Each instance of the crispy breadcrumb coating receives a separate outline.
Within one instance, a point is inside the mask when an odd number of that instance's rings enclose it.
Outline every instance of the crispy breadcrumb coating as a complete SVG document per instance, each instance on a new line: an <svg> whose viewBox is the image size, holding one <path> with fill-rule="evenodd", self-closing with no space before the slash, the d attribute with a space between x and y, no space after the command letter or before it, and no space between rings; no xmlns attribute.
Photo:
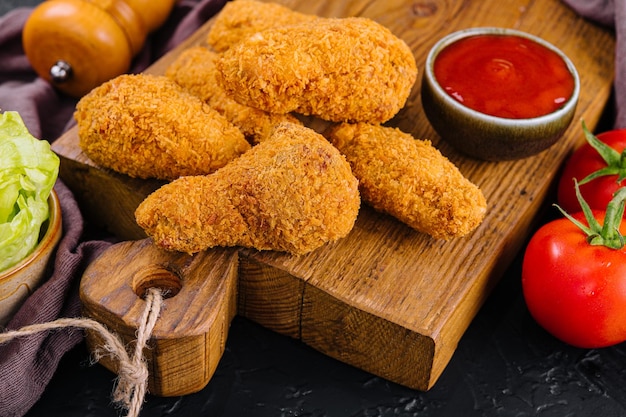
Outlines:
<svg viewBox="0 0 626 417"><path fill-rule="evenodd" d="M147 197L136 210L136 220L157 245L166 249L192 253L216 246L240 246L266 250L286 251L295 254L304 254L347 235L354 225L360 206L358 183L344 157L323 137L311 129L298 125L285 123L276 127L270 138L254 147L248 152L211 175L184 177L165 185Z"/></svg>
<svg viewBox="0 0 626 417"><path fill-rule="evenodd" d="M79 144L87 156L99 165L133 177L171 180L184 175L209 174L251 148L241 131L216 111L165 76L138 74L119 76L94 89L78 102L74 116L78 125Z"/></svg>
<svg viewBox="0 0 626 417"><path fill-rule="evenodd" d="M359 181L359 187L363 201L379 211L388 213L418 231L426 233L435 238L447 240L466 235L475 229L482 221L486 212L486 200L481 190L462 175L458 168L446 158L426 140L417 140L410 135L395 128L358 123L334 126L329 133L330 140L346 157Z"/></svg>
<svg viewBox="0 0 626 417"><path fill-rule="evenodd" d="M216 52L223 52L243 39L259 31L273 27L315 20L317 16L300 13L279 4L248 0L235 0L227 3L216 17L207 38L207 42Z"/></svg>
<svg viewBox="0 0 626 417"><path fill-rule="evenodd" d="M284 122L302 124L297 118L289 114L273 114L251 107L240 104L227 95L226 91L217 83L215 61L218 55L204 46L195 46L183 51L171 65L166 69L166 75L172 79L192 94L196 95L221 114L242 131L249 142L256 144L267 138L275 125Z"/></svg>
<svg viewBox="0 0 626 417"><path fill-rule="evenodd" d="M382 123L390 119L404 106L417 76L417 69L414 57L409 47L383 26L367 18L352 17L348 18L319 18L314 21L266 29L243 40L223 53L217 61L218 78L228 93L238 102L274 113L286 113L295 112L331 121Z"/></svg>

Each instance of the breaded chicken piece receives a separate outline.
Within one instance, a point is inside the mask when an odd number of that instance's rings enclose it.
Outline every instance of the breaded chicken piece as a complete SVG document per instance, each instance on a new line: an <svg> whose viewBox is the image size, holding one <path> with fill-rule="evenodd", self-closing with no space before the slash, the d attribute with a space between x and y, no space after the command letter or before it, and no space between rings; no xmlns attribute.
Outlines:
<svg viewBox="0 0 626 417"><path fill-rule="evenodd" d="M249 142L256 144L265 139L276 125L283 122L302 124L297 118L289 114L273 114L251 107L240 104L227 95L226 91L217 83L215 61L217 57L216 53L203 46L196 46L183 51L171 65L166 69L166 75L191 93L199 97L211 107L216 110L242 131Z"/></svg>
<svg viewBox="0 0 626 417"><path fill-rule="evenodd" d="M170 180L185 175L197 175L211 173L251 148L243 133L216 111L165 76L139 74L135 75L121 75L97 87L78 102L74 116L78 125L79 144L87 156L99 165L133 177Z"/></svg>
<svg viewBox="0 0 626 417"><path fill-rule="evenodd" d="M273 27L315 20L317 16L300 13L279 4L248 0L235 0L227 3L216 17L207 38L207 42L216 52L223 52L243 39L259 31Z"/></svg>
<svg viewBox="0 0 626 417"><path fill-rule="evenodd" d="M295 112L305 115L312 115L328 121L382 123L393 117L405 104L417 75L415 59L408 46L383 26L369 19L355 17L351 18L320 18L315 21L267 29L243 40L223 53L217 61L218 78L228 93L238 102L274 113L286 113Z"/></svg>
<svg viewBox="0 0 626 417"><path fill-rule="evenodd" d="M192 253L216 246L240 246L266 250L286 251L295 254L304 254L347 235L353 227L360 207L358 183L344 157L323 137L311 129L298 125L285 123L276 127L270 138L254 147L248 152L211 175L184 177L165 185L150 195L140 204L135 213L136 220L157 245L166 249Z"/></svg>
<svg viewBox="0 0 626 417"><path fill-rule="evenodd" d="M446 158L426 140L416 140L410 135L395 128L359 123L357 124L342 124L331 128L329 133L330 141L344 154L351 165L354 175L359 179L359 187L363 201L379 211L390 214L414 229L436 238L445 240L466 235L476 228L482 221L486 212L486 200L481 190L462 175L458 168Z"/></svg>

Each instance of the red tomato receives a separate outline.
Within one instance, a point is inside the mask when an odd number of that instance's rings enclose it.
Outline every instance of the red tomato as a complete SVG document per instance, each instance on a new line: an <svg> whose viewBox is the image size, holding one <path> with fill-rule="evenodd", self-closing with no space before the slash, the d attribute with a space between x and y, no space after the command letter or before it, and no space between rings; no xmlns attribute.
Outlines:
<svg viewBox="0 0 626 417"><path fill-rule="evenodd" d="M607 163L601 156L589 143L585 143L573 153L566 163L558 184L557 193L557 200L560 207L569 213L579 212L581 208L576 196L573 177L579 182L588 175L599 170L607 167ZM604 210L614 194L620 186L617 180L618 174L599 177L579 187L582 195L592 209ZM618 129L595 135L601 141L621 154L626 148L626 129ZM625 180L621 185L626 185Z"/></svg>
<svg viewBox="0 0 626 417"><path fill-rule="evenodd" d="M534 319L546 330L559 339L574 346L585 348L595 348L608 346L626 341L626 247L614 250L604 246L593 246L588 243L585 233L567 218L552 221L541 227L531 239L525 251L522 268L522 279L523 293L529 310ZM594 211L594 215L602 224L605 212ZM619 227L623 236L626 231L626 221L622 220ZM586 225L583 213L577 213L574 217Z"/></svg>

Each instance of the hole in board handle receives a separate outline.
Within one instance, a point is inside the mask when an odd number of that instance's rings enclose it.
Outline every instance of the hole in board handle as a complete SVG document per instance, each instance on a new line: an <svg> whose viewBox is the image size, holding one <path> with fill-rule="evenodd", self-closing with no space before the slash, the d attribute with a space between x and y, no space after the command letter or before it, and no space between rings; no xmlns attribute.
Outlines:
<svg viewBox="0 0 626 417"><path fill-rule="evenodd" d="M177 274L161 265L153 264L155 265L149 265L143 268L134 275L132 282L132 288L136 295L143 299L150 288L157 288L161 290L164 299L173 297L179 293L182 287L182 280Z"/></svg>

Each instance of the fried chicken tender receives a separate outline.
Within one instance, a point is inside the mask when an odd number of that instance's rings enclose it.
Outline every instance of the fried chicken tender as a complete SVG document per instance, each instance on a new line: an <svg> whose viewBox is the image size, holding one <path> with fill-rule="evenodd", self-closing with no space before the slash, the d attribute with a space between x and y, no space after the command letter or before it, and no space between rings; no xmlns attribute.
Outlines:
<svg viewBox="0 0 626 417"><path fill-rule="evenodd" d="M248 0L235 0L227 3L217 16L207 38L207 42L216 52L223 52L235 44L259 31L273 27L315 20L317 16L300 13L279 4Z"/></svg>
<svg viewBox="0 0 626 417"><path fill-rule="evenodd" d="M417 78L417 68L413 54L405 42L395 36L385 27L367 18L352 17L348 18L319 18L314 21L272 28L261 31L243 40L221 54L216 64L218 71L218 79L228 93L238 102L273 113L286 113L295 112L335 122L366 122L376 124L390 120L404 105Z"/></svg>
<svg viewBox="0 0 626 417"><path fill-rule="evenodd" d="M297 118L289 114L273 114L251 107L240 104L230 97L218 83L216 79L216 72L215 61L218 55L204 46L196 46L185 50L177 58L166 70L166 75L184 88L204 101L211 107L216 110L242 131L249 142L257 144L266 138L277 124L284 122L302 124Z"/></svg>
<svg viewBox="0 0 626 417"><path fill-rule="evenodd" d="M241 131L220 114L165 76L139 74L135 75L121 75L97 87L78 102L74 116L78 125L79 145L88 157L99 165L133 177L170 180L186 175L209 174L251 148Z"/></svg>
<svg viewBox="0 0 626 417"><path fill-rule="evenodd" d="M445 240L466 235L476 228L482 221L486 212L486 200L481 190L462 175L458 168L446 158L426 140L417 140L410 135L395 128L360 123L337 125L331 129L328 135L331 141L346 157L359 181L359 187L363 201L379 211L392 215L412 228L436 238Z"/></svg>
<svg viewBox="0 0 626 417"><path fill-rule="evenodd" d="M344 157L322 136L307 127L285 123L276 127L271 137L211 175L184 177L165 185L150 195L140 204L135 213L136 220L157 245L166 249L192 253L216 246L240 246L266 250L285 251L294 254L304 254L346 236L353 227L360 207L358 183Z"/></svg>

